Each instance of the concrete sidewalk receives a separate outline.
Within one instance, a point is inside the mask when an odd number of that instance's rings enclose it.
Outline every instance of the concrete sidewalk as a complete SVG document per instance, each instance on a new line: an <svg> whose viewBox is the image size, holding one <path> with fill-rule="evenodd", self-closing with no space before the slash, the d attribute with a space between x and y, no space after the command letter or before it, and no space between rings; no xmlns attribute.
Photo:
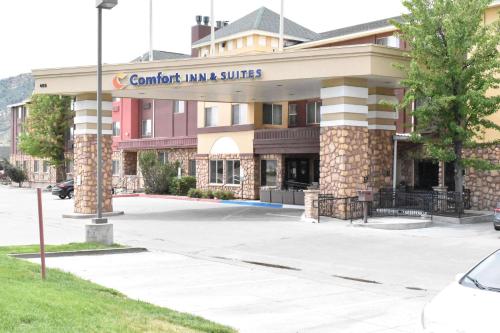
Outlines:
<svg viewBox="0 0 500 333"><path fill-rule="evenodd" d="M96 257L47 258L47 266L63 269L102 285L117 289L130 297L181 311L195 314L236 328L244 333L270 332L414 332L417 326L421 308L429 296L429 292L411 290L364 282L353 283L345 279L308 272L265 267L214 258L200 258L163 252L111 255Z"/></svg>

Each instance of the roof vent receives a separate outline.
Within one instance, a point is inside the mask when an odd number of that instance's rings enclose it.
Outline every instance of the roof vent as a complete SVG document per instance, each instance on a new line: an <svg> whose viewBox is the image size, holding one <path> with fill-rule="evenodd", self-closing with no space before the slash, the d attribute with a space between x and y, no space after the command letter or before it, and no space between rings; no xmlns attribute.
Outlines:
<svg viewBox="0 0 500 333"><path fill-rule="evenodd" d="M202 15L196 15L196 21L197 25L201 25L202 21Z"/></svg>
<svg viewBox="0 0 500 333"><path fill-rule="evenodd" d="M223 21L223 26L227 26L229 23L229 21Z"/></svg>
<svg viewBox="0 0 500 333"><path fill-rule="evenodd" d="M223 22L221 21L216 21L216 26L219 30L222 26Z"/></svg>
<svg viewBox="0 0 500 333"><path fill-rule="evenodd" d="M208 25L210 20L210 17L209 16L205 16L204 15L203 20L204 25Z"/></svg>

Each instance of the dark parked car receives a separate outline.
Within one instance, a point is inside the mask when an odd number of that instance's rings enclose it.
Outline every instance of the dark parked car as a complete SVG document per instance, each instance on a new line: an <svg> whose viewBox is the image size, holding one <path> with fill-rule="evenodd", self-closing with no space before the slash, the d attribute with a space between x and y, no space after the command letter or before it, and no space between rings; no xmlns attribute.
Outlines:
<svg viewBox="0 0 500 333"><path fill-rule="evenodd" d="M500 231L500 202L497 206L497 207L494 212L494 226L495 230Z"/></svg>
<svg viewBox="0 0 500 333"><path fill-rule="evenodd" d="M72 198L74 191L74 181L72 180L67 180L67 181L60 183L56 185L52 188L52 194L55 195L59 196L59 198L63 199L67 197L70 199Z"/></svg>

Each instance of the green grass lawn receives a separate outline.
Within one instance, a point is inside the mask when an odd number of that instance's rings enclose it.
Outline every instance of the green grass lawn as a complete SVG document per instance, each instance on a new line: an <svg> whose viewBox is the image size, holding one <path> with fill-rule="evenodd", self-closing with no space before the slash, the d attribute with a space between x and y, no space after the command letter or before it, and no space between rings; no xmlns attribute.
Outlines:
<svg viewBox="0 0 500 333"><path fill-rule="evenodd" d="M114 290L100 286L55 269L48 269L46 282L40 279L40 266L7 256L8 253L25 253L38 251L38 246L22 246L0 247L0 332L140 332L236 332L232 329L209 321L202 318L126 298L125 296ZM71 244L45 247L47 251L65 251L79 249L109 248L96 244Z"/></svg>

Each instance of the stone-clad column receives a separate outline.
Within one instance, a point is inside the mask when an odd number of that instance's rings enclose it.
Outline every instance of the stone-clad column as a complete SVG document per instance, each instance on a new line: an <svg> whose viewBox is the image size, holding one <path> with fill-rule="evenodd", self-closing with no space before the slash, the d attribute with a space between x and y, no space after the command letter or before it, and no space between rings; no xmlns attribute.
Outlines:
<svg viewBox="0 0 500 333"><path fill-rule="evenodd" d="M74 140L74 173L75 177L74 208L74 213L91 214L95 214L97 210L97 204L96 200L97 196L97 173L96 169L97 161L97 102L95 93L82 94L77 96L74 106L75 116L74 121L75 125ZM112 99L111 95L103 94L102 103L102 130L103 136L102 140L103 174L103 212L110 212L113 210L112 203L112 146Z"/></svg>
<svg viewBox="0 0 500 333"><path fill-rule="evenodd" d="M331 194L336 197L342 197L357 196L356 190L366 186L365 182L369 170L368 147L368 110L367 101L368 95L367 80L352 78L338 78L324 81L321 91L322 106L321 111L320 158L320 191L324 194Z"/></svg>
<svg viewBox="0 0 500 333"><path fill-rule="evenodd" d="M368 182L375 192L381 188L392 187L393 157L393 137L396 129L395 122L397 117L396 108L398 101L393 89L377 87L369 88L368 102L368 118L369 140L368 155L370 162L369 177Z"/></svg>

